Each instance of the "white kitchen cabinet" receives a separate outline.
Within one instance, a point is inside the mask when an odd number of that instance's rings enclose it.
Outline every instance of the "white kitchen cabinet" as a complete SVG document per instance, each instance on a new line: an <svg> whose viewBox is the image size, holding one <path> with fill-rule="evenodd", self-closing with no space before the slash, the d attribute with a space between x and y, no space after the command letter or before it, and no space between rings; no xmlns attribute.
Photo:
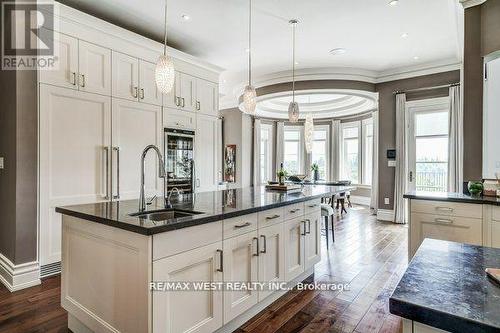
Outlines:
<svg viewBox="0 0 500 333"><path fill-rule="evenodd" d="M139 62L139 100L142 102L148 103L156 105L162 105L162 95L157 88L155 78L155 70L156 64L140 59Z"/></svg>
<svg viewBox="0 0 500 333"><path fill-rule="evenodd" d="M285 268L285 277L287 281L289 281L297 277L305 270L304 249L304 244L306 232L305 229L305 221L303 217L300 217L284 222Z"/></svg>
<svg viewBox="0 0 500 333"><path fill-rule="evenodd" d="M259 251L257 230L245 234L228 239L223 241L223 252L224 263L223 268L224 282L235 282L250 283L257 282L258 278L258 259ZM224 325L253 306L258 302L258 290L224 290Z"/></svg>
<svg viewBox="0 0 500 333"><path fill-rule="evenodd" d="M148 145L152 144L158 146L162 151L162 111L160 106L119 99L113 99L112 108L112 135L113 198L122 200L135 199L139 197L140 186L141 154L144 148ZM154 152L150 152L146 158L145 179L146 195L151 196L161 192L163 182L158 176L158 159Z"/></svg>
<svg viewBox="0 0 500 333"><path fill-rule="evenodd" d="M198 114L196 118L195 155L196 190L196 192L202 192L216 190L220 172L220 164L218 160L219 152L221 148L220 136L218 134L221 129L219 118Z"/></svg>
<svg viewBox="0 0 500 333"><path fill-rule="evenodd" d="M217 84L209 81L197 78L196 81L196 110L200 113L213 116L218 116L218 89Z"/></svg>
<svg viewBox="0 0 500 333"><path fill-rule="evenodd" d="M321 228L321 213L319 209L315 213L305 216L306 224L306 233L304 243L305 253L304 257L305 261L305 270L312 267L321 260L321 236L320 232Z"/></svg>
<svg viewBox="0 0 500 333"><path fill-rule="evenodd" d="M180 94L180 72L175 71L175 75L174 84L172 89L169 93L165 94L161 94L163 95L163 105L166 107L174 109L179 108L180 108L180 103L178 94Z"/></svg>
<svg viewBox="0 0 500 333"><path fill-rule="evenodd" d="M54 39L54 46L56 58L54 69L45 69L39 71L40 77L40 82L64 87L74 89L78 89L77 81L78 71L78 39L61 33L54 33L56 32L47 35Z"/></svg>
<svg viewBox="0 0 500 333"><path fill-rule="evenodd" d="M111 50L101 46L80 40L78 50L79 48L78 64L79 62L79 73L78 82L80 90L105 95L111 95Z"/></svg>
<svg viewBox="0 0 500 333"><path fill-rule="evenodd" d="M108 200L110 194L111 121L111 97L81 92L54 86L40 84L40 151L39 155L40 173L40 250L41 265L44 265L60 261L61 243L61 215L54 212L54 207L75 204L91 203Z"/></svg>
<svg viewBox="0 0 500 333"><path fill-rule="evenodd" d="M191 112L180 110L178 109L164 108L164 126L170 128L176 128L183 129L196 130L196 114Z"/></svg>
<svg viewBox="0 0 500 333"><path fill-rule="evenodd" d="M113 75L112 86L112 96L130 100L137 100L139 95L138 89L139 83L139 79L138 75L139 71L138 66L138 59L123 53L113 51L112 54Z"/></svg>
<svg viewBox="0 0 500 333"><path fill-rule="evenodd" d="M175 87L176 95L178 98L178 105L181 109L192 112L196 111L196 78L186 73L176 72L176 78Z"/></svg>
<svg viewBox="0 0 500 333"><path fill-rule="evenodd" d="M223 326L223 292L219 290L205 291L170 291L166 292L158 291L153 291L153 332L174 333L184 332L199 333L210 333ZM222 282L223 275L222 270L222 243L218 242L153 262L153 281L170 282Z"/></svg>
<svg viewBox="0 0 500 333"><path fill-rule="evenodd" d="M286 281L285 276L285 262L284 264L285 257L284 252L285 248L284 241L283 223L279 223L265 228L259 229L260 254L259 255L259 282L268 283L276 283ZM259 302L273 293L273 290L261 290L259 293Z"/></svg>

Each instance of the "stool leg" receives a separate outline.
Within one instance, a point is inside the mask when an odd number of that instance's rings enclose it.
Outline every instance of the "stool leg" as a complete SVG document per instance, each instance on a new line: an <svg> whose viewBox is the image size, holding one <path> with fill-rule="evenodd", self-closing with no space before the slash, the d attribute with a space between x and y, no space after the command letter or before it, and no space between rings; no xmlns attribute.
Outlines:
<svg viewBox="0 0 500 333"><path fill-rule="evenodd" d="M326 244L328 250L329 248L329 240L328 229L329 225L328 216L325 216L325 225L326 233L325 231L326 237Z"/></svg>
<svg viewBox="0 0 500 333"><path fill-rule="evenodd" d="M332 242L335 242L335 238L334 225L334 221L333 216L332 214L331 219L332 227L331 225L332 235Z"/></svg>

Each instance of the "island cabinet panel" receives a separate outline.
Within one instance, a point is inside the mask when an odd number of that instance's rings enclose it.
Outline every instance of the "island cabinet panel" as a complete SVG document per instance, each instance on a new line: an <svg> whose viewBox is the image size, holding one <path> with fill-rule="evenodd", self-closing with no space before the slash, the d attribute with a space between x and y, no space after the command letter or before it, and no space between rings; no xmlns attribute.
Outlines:
<svg viewBox="0 0 500 333"><path fill-rule="evenodd" d="M304 247L305 247L305 270L312 267L321 260L321 213L319 209L314 213L310 214L305 217L306 223L306 231Z"/></svg>
<svg viewBox="0 0 500 333"><path fill-rule="evenodd" d="M277 224L265 228L259 229L260 252L259 253L259 282L266 283L277 283L286 281L285 276L285 261L284 249L285 251L283 224ZM261 290L259 293L259 302L273 293L273 290Z"/></svg>
<svg viewBox="0 0 500 333"><path fill-rule="evenodd" d="M258 278L258 257L259 253L258 234L256 230L233 238L224 240L223 248L224 252L223 256L224 260L223 273L225 283L229 282L250 283L257 282ZM258 301L258 290L226 290L224 293L224 324L229 322L255 305Z"/></svg>
<svg viewBox="0 0 500 333"><path fill-rule="evenodd" d="M302 202L300 203L294 204L284 207L284 212L285 218L283 219L288 220L299 216L303 216L305 211L304 210L304 203Z"/></svg>
<svg viewBox="0 0 500 333"><path fill-rule="evenodd" d="M169 291L153 290L153 332L170 333L190 332L195 333L210 333L223 326L223 292L219 289L197 291ZM221 252L222 254L222 241L193 250L189 251L154 262L153 267L153 281L158 282L223 282Z"/></svg>
<svg viewBox="0 0 500 333"><path fill-rule="evenodd" d="M321 201L320 199L317 199L306 202L305 203L305 214L309 214L314 213L318 211L320 211L320 207Z"/></svg>
<svg viewBox="0 0 500 333"><path fill-rule="evenodd" d="M284 224L285 266L285 277L287 281L292 280L301 274L305 269L304 250L305 234L305 221L302 216L285 222Z"/></svg>
<svg viewBox="0 0 500 333"><path fill-rule="evenodd" d="M452 202L440 201L418 200L411 200L411 212L422 213L446 216L462 217L475 218L482 219L482 205L478 204L473 204Z"/></svg>
<svg viewBox="0 0 500 333"><path fill-rule="evenodd" d="M258 213L253 213L255 214L250 214L236 217L227 219L226 218L223 222L224 227L223 231L223 235L224 239L225 239L240 235L257 229L257 225Z"/></svg>
<svg viewBox="0 0 500 333"><path fill-rule="evenodd" d="M280 223L284 221L285 213L285 208L287 207L278 207L280 208L269 209L258 213L258 224L259 228L260 228Z"/></svg>
<svg viewBox="0 0 500 333"><path fill-rule="evenodd" d="M484 240L482 245L486 246L500 248L500 207L491 205L484 205L483 212L485 219L483 225L484 225L483 236Z"/></svg>

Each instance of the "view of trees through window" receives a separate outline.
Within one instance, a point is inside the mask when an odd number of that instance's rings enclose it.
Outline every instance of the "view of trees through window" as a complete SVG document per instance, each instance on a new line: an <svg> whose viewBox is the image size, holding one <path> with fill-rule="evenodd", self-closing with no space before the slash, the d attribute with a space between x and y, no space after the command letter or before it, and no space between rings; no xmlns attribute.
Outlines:
<svg viewBox="0 0 500 333"><path fill-rule="evenodd" d="M302 161L301 157L302 145L302 135L300 127L295 126L285 128L284 135L284 168L288 173L289 175L300 174L301 172L301 165Z"/></svg>
<svg viewBox="0 0 500 333"><path fill-rule="evenodd" d="M328 127L320 127L314 130L314 137L312 153L311 160L312 164L317 164L319 167L319 180L326 180L328 177L328 131Z"/></svg>

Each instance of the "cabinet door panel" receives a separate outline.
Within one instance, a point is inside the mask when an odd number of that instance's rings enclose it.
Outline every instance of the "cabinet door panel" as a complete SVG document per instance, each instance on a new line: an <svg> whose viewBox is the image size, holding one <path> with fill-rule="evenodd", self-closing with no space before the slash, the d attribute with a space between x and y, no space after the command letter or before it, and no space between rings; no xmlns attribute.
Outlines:
<svg viewBox="0 0 500 333"><path fill-rule="evenodd" d="M211 291L169 291L165 292L159 291L153 292L153 332L176 333L182 332L199 333L211 333L222 326L223 310L223 296L221 290ZM164 282L222 282L222 272L218 271L221 264L220 258L221 242L212 244L153 262L153 280Z"/></svg>
<svg viewBox="0 0 500 333"><path fill-rule="evenodd" d="M139 95L140 101L156 105L162 105L162 95L158 90L156 86L155 75L155 64L143 60L139 60L139 79L140 83L139 88L140 90Z"/></svg>
<svg viewBox="0 0 500 333"><path fill-rule="evenodd" d="M40 75L40 81L46 83L73 89L77 89L78 61L78 39L60 33L52 32L47 35L54 39L54 48L57 59L53 70L44 69L39 71Z"/></svg>
<svg viewBox="0 0 500 333"><path fill-rule="evenodd" d="M313 266L321 260L321 236L320 232L321 228L321 214L319 210L317 212L306 216L305 219L306 219L307 227L305 239L305 269L311 268Z"/></svg>
<svg viewBox="0 0 500 333"><path fill-rule="evenodd" d="M177 109L164 108L164 127L174 128L196 130L196 114L194 113L181 110Z"/></svg>
<svg viewBox="0 0 500 333"><path fill-rule="evenodd" d="M297 218L284 222L285 252L285 273L286 281L290 281L300 275L305 270L304 255L304 218Z"/></svg>
<svg viewBox="0 0 500 333"><path fill-rule="evenodd" d="M119 165L117 165L117 151L113 150L113 195L117 196L119 191L120 199L134 199L139 197L140 183L140 172L141 168L140 161L142 151L148 145L153 144L157 146L162 150L162 126L161 107L142 103L117 99L113 99L113 136L112 143L113 147L119 147ZM161 191L162 180L158 178L158 162L156 154L150 152L146 158L146 164L145 173L146 195L151 196ZM115 179L119 167L119 180ZM119 184L119 190L115 185Z"/></svg>
<svg viewBox="0 0 500 333"><path fill-rule="evenodd" d="M223 244L224 252L224 282L238 282L249 283L256 282L258 277L257 272L258 259L257 252L258 250L256 246L257 230L243 235L224 240ZM224 293L224 323L227 323L239 315L250 309L253 305L257 304L258 298L258 292L255 290L246 290L238 291L226 290Z"/></svg>
<svg viewBox="0 0 500 333"><path fill-rule="evenodd" d="M220 148L218 132L220 131L220 126L217 118L198 114L196 123L195 150L196 176L196 191L198 192L211 191L217 189L218 171L218 160L217 162L218 150Z"/></svg>
<svg viewBox="0 0 500 333"><path fill-rule="evenodd" d="M192 112L196 111L196 78L184 73L180 73L180 87L181 107L183 110L192 111Z"/></svg>
<svg viewBox="0 0 500 333"><path fill-rule="evenodd" d="M214 116L218 116L218 93L217 84L212 82L200 79L196 79L196 89L197 105L196 105L198 112L209 115Z"/></svg>
<svg viewBox="0 0 500 333"><path fill-rule="evenodd" d="M79 71L80 75L79 82L79 90L90 92L111 96L111 50L97 45L79 40Z"/></svg>
<svg viewBox="0 0 500 333"><path fill-rule="evenodd" d="M111 137L111 98L103 96L41 84L40 89L40 223L40 256L42 265L60 261L61 234L61 216L54 211L55 207L73 204L93 203L106 200L106 196L110 192L109 175L109 153Z"/></svg>
<svg viewBox="0 0 500 333"><path fill-rule="evenodd" d="M112 93L113 97L117 97L132 100L138 100L138 59L125 54L113 51L112 55L113 59L113 72Z"/></svg>
<svg viewBox="0 0 500 333"><path fill-rule="evenodd" d="M259 282L267 283L280 282L285 281L285 265L284 261L285 257L284 252L284 239L283 224L281 223L265 228L259 229L259 238L261 242L260 249L261 252L259 256ZM263 300L266 297L273 293L273 291L263 291L265 290L259 292L259 301Z"/></svg>

